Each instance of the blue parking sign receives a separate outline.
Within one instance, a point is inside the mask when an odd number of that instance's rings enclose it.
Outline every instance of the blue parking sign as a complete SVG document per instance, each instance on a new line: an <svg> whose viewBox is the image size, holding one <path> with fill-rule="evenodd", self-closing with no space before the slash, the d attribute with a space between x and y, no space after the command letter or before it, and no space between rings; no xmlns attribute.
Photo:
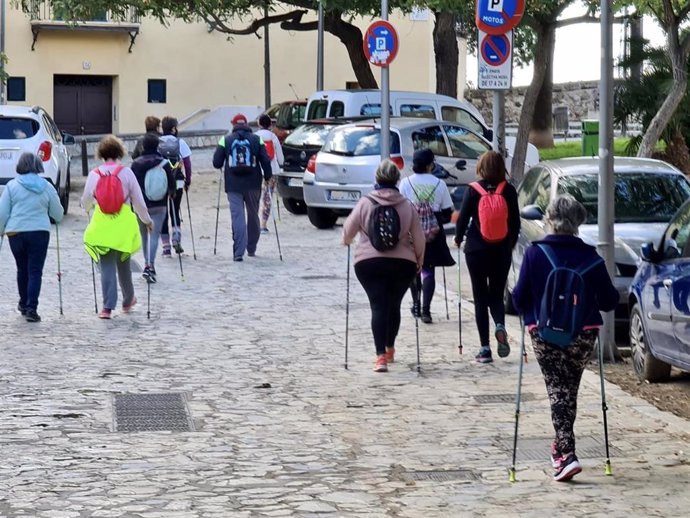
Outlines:
<svg viewBox="0 0 690 518"><path fill-rule="evenodd" d="M525 10L525 0L476 0L476 26L485 33L494 35L503 34L515 28L520 22Z"/></svg>

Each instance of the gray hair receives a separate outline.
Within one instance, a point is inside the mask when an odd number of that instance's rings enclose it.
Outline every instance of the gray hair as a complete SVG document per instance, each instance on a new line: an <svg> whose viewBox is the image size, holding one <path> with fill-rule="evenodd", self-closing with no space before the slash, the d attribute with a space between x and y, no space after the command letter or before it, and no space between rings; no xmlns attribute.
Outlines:
<svg viewBox="0 0 690 518"><path fill-rule="evenodd" d="M396 185L400 179L400 172L396 164L389 159L384 159L377 168L375 177L378 184Z"/></svg>
<svg viewBox="0 0 690 518"><path fill-rule="evenodd" d="M548 223L555 234L561 234L576 235L581 224L585 222L587 216L587 212L584 206L572 196L568 194L563 194L554 198L547 208L546 217Z"/></svg>
<svg viewBox="0 0 690 518"><path fill-rule="evenodd" d="M21 174L34 173L39 174L45 172L42 163L39 157L35 154L28 152L24 152L20 157L17 163L16 170L17 174Z"/></svg>

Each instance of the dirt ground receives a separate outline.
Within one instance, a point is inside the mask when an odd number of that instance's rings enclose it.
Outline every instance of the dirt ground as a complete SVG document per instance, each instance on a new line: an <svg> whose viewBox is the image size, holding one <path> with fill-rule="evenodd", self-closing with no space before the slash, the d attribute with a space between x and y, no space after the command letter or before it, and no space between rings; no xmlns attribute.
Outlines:
<svg viewBox="0 0 690 518"><path fill-rule="evenodd" d="M634 371L630 358L625 358L623 363L605 365L605 377L608 381L617 385L630 394L641 397L659 409L670 412L683 418L690 419L690 373L672 369L671 378L668 382L652 384L640 381ZM598 369L597 365L593 365L592 369Z"/></svg>

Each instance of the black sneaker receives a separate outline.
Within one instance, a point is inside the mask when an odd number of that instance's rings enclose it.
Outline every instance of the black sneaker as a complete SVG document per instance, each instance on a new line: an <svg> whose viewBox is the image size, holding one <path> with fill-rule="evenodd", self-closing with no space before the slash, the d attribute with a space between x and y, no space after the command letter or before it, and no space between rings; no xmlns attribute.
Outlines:
<svg viewBox="0 0 690 518"><path fill-rule="evenodd" d="M27 310L23 305L19 304L18 303L17 308L18 312L23 316L25 316L27 312Z"/></svg>
<svg viewBox="0 0 690 518"><path fill-rule="evenodd" d="M174 243L173 246L174 249L177 254L179 255L183 253L184 253L184 249L182 247L180 243Z"/></svg>
<svg viewBox="0 0 690 518"><path fill-rule="evenodd" d="M427 324L431 324L433 321L429 310L423 310L421 315L421 319L423 323Z"/></svg>
<svg viewBox="0 0 690 518"><path fill-rule="evenodd" d="M233 258L233 261L237 262L241 262L243 261L243 257L242 256L238 256Z"/></svg>
<svg viewBox="0 0 690 518"><path fill-rule="evenodd" d="M481 363L485 364L493 362L491 350L482 348L479 353L475 356L475 360L479 363Z"/></svg>
<svg viewBox="0 0 690 518"><path fill-rule="evenodd" d="M25 314L25 318L27 322L40 322L41 318L36 311L37 310L27 309Z"/></svg>
<svg viewBox="0 0 690 518"><path fill-rule="evenodd" d="M495 336L498 343L497 348L498 355L500 358L504 358L508 356L510 352L510 347L508 341L507 333L504 324L496 324Z"/></svg>
<svg viewBox="0 0 690 518"><path fill-rule="evenodd" d="M415 303L413 303L411 307L411 313L413 317L417 318L421 318L421 307L419 302Z"/></svg>
<svg viewBox="0 0 690 518"><path fill-rule="evenodd" d="M145 267L142 273L142 278L146 280L148 282L153 282L150 280L151 274L151 269L149 266L145 266Z"/></svg>
<svg viewBox="0 0 690 518"><path fill-rule="evenodd" d="M560 464L556 469L553 477L555 481L563 482L571 480L576 475L582 471L582 468L575 454L571 453L562 457Z"/></svg>

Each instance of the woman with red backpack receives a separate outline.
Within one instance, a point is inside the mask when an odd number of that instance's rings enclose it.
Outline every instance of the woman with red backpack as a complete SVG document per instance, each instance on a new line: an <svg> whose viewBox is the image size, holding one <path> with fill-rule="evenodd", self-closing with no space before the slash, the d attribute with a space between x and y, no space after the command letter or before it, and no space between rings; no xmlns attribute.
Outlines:
<svg viewBox="0 0 690 518"><path fill-rule="evenodd" d="M88 211L94 206L94 211L83 237L86 250L94 261L100 263L103 303L99 318L110 319L117 304L117 289L118 279L123 295L122 313L129 313L137 302L132 281L130 258L141 246L139 226L137 219L137 215L151 233L153 229L153 222L148 212L140 186L132 170L119 163L126 153L123 143L116 136L110 135L103 138L97 146L96 156L105 163L89 173L80 205Z"/></svg>
<svg viewBox="0 0 690 518"><path fill-rule="evenodd" d="M489 333L489 311L494 321L498 356L504 358L510 353L505 326L505 310L503 297L512 259L512 252L520 233L520 216L516 189L506 180L507 174L504 158L499 152L488 151L479 158L476 169L479 180L470 184L465 193L456 226L455 243L459 247L467 233L464 249L467 266L471 280L475 309L475 318L480 340L480 350L475 358L478 363L489 363L493 362Z"/></svg>

